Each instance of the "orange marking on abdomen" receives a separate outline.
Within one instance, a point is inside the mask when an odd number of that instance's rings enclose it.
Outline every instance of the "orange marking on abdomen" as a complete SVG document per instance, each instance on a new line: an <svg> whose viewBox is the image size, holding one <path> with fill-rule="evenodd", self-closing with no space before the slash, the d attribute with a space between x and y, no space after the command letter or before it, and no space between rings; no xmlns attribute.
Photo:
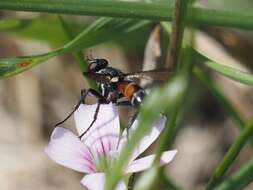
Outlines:
<svg viewBox="0 0 253 190"><path fill-rule="evenodd" d="M121 82L120 84L119 82L118 89L125 97L126 97L130 99L131 99L131 98L136 90L136 85L132 82Z"/></svg>

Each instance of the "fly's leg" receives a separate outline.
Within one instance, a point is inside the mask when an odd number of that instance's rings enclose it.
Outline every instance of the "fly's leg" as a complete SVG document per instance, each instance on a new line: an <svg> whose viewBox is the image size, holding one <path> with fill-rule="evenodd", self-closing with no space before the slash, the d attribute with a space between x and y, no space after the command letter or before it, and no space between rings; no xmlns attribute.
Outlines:
<svg viewBox="0 0 253 190"><path fill-rule="evenodd" d="M83 139L82 138L89 130L95 122L97 119L97 118L99 111L101 103L99 102L98 102L95 112L93 119L93 120L89 126L79 137L79 139Z"/></svg>
<svg viewBox="0 0 253 190"><path fill-rule="evenodd" d="M134 173L130 176L127 189L130 190L134 189L133 188L134 183L135 179L135 173Z"/></svg>
<svg viewBox="0 0 253 190"><path fill-rule="evenodd" d="M130 131L129 131L131 126L132 126L138 115L138 111L135 111L137 112L133 112L135 113L131 116L126 129L127 131L127 137L129 140L129 137Z"/></svg>
<svg viewBox="0 0 253 190"><path fill-rule="evenodd" d="M99 99L103 98L100 93L93 89L87 89L89 90L83 89L81 91L81 96L78 102L75 106L73 110L72 109L71 113L69 113L67 117L63 120L54 125L54 127L56 127L60 125L69 119L79 107L83 102L84 105L86 97L89 95L91 95L98 98Z"/></svg>
<svg viewBox="0 0 253 190"><path fill-rule="evenodd" d="M101 103L102 104L107 104L114 101L112 99L111 95L110 97L110 92L111 92L109 88L104 86L101 86L101 90L100 88L101 93L97 92L98 91L93 90L93 95L95 95L97 97L98 101L97 107L95 111L95 113L93 119L93 120L89 126L79 137L81 140L82 138L90 129L93 125L97 119Z"/></svg>
<svg viewBox="0 0 253 190"><path fill-rule="evenodd" d="M95 113L93 117L93 120L89 126L79 137L80 141L82 138L89 130L93 125L97 119L101 103L102 104L107 104L109 103L104 96L103 96L98 92L92 89L90 89L90 91L94 97L95 96L98 100L98 103L96 108Z"/></svg>
<svg viewBox="0 0 253 190"><path fill-rule="evenodd" d="M138 113L137 111L132 115L134 116L131 116L130 120L127 125L126 129L127 133L127 139L129 139L129 132L130 132L129 130L132 125L137 117ZM119 106L132 106L131 101L120 101L116 102L116 105Z"/></svg>
<svg viewBox="0 0 253 190"><path fill-rule="evenodd" d="M115 103L117 106L132 106L131 102L129 101L119 101Z"/></svg>

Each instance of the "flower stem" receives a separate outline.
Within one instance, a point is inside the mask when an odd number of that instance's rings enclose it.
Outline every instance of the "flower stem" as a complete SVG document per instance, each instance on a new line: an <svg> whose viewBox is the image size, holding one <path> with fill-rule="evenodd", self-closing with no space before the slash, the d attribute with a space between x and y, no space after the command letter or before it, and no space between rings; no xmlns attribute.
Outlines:
<svg viewBox="0 0 253 190"><path fill-rule="evenodd" d="M251 160L246 164L240 168L237 172L227 179L216 188L214 189L217 190L238 190L242 189L247 185L253 180L253 174L252 176L253 170L253 158L251 158Z"/></svg>
<svg viewBox="0 0 253 190"><path fill-rule="evenodd" d="M173 67L177 64L181 48L185 25L186 16L188 11L187 10L188 4L188 0L176 0L175 8L172 25L172 32L171 32L169 48L168 59L169 60L167 66L171 68L175 68Z"/></svg>

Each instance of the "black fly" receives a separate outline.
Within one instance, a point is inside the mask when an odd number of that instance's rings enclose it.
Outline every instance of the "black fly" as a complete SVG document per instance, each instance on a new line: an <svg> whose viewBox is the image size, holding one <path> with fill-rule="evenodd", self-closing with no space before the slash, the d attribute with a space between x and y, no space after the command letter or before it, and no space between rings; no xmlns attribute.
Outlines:
<svg viewBox="0 0 253 190"><path fill-rule="evenodd" d="M81 97L79 101L71 113L62 121L56 124L55 127L63 123L70 118L73 113L77 110L81 103L85 104L85 100L88 95L95 96L98 100L98 104L94 115L93 120L85 132L79 136L80 139L85 135L95 122L97 118L99 110L101 104L107 104L112 103L119 106L128 106L137 107L142 104L143 100L146 95L145 90L134 82L134 79L142 79L140 78L148 79L163 80L169 77L170 71L169 69L158 70L144 71L126 74L119 70L115 68L108 66L108 62L106 59L102 59L88 58L88 68L87 72L84 72L83 75L90 78L94 80L98 83L99 89L98 91L93 89L85 89L81 90Z"/></svg>

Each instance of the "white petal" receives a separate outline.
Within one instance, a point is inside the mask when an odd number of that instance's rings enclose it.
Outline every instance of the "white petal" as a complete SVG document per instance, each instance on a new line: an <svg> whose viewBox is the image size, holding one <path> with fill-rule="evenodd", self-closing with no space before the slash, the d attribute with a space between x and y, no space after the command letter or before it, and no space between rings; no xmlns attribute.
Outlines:
<svg viewBox="0 0 253 190"><path fill-rule="evenodd" d="M153 124L153 125L149 133L143 137L139 143L136 147L134 151L130 160L130 161L135 159L136 158L142 153L157 139L164 127L166 122L166 117L162 116ZM119 144L119 151L121 151L124 147L127 142L127 132L128 131L124 130L122 137ZM131 133L137 128L138 124L138 118L137 118L129 130L129 136L131 136Z"/></svg>
<svg viewBox="0 0 253 190"><path fill-rule="evenodd" d="M84 177L81 181L82 184L89 190L102 190L104 189L105 179L105 173L93 173L95 174L91 174L84 176ZM120 181L116 188L116 190L126 190L127 188L124 182L122 181Z"/></svg>
<svg viewBox="0 0 253 190"><path fill-rule="evenodd" d="M120 125L118 113L117 108L111 104L101 104L97 118L97 119L93 125L81 140L90 148L94 155L106 154L110 151L117 150L118 140L119 142ZM97 105L98 104L89 105L85 105L81 104L79 108L74 114L75 118L76 125L79 135L86 131L90 124L92 123Z"/></svg>
<svg viewBox="0 0 253 190"><path fill-rule="evenodd" d="M56 127L58 128L55 128L51 136L51 138L49 144L45 149L46 154L54 161L57 163L75 170L80 172L89 173L94 172L94 166L92 156L86 146L82 143L78 137L69 130L61 127Z"/></svg>
<svg viewBox="0 0 253 190"><path fill-rule="evenodd" d="M135 160L129 164L128 168L126 169L126 173L133 173L142 171L147 169L151 167L155 157L155 155L151 155L149 156L148 156ZM177 150L173 150L171 151L167 151L162 154L160 164L161 166L167 164L172 161L177 152Z"/></svg>

